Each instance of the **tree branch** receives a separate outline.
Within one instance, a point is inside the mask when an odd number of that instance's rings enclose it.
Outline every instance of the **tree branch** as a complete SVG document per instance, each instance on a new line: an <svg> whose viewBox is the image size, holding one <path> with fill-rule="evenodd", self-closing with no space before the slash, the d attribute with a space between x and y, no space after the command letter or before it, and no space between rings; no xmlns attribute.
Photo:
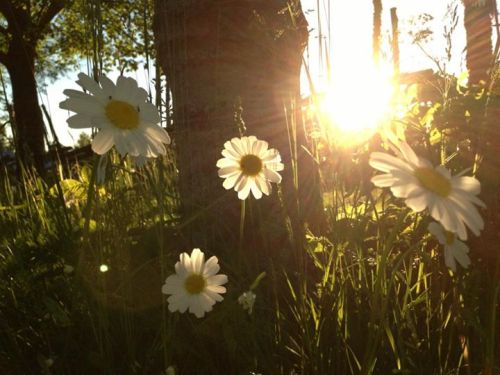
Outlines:
<svg viewBox="0 0 500 375"><path fill-rule="evenodd" d="M8 25L7 26L6 31L12 34L16 33L21 34L31 25L31 21L30 16L27 12L18 2L10 1L0 0L0 12L4 17L7 21Z"/></svg>
<svg viewBox="0 0 500 375"><path fill-rule="evenodd" d="M38 31L42 31L51 21L64 7L66 4L66 0L53 0L46 9L41 11L40 14L34 19L38 19L38 22L36 23L36 27Z"/></svg>
<svg viewBox="0 0 500 375"><path fill-rule="evenodd" d="M5 18L9 24L12 20L12 7L10 3L6 1L0 1L0 12Z"/></svg>
<svg viewBox="0 0 500 375"><path fill-rule="evenodd" d="M0 53L0 64L4 65L5 66L6 66L7 60L7 55L5 53L1 52Z"/></svg>

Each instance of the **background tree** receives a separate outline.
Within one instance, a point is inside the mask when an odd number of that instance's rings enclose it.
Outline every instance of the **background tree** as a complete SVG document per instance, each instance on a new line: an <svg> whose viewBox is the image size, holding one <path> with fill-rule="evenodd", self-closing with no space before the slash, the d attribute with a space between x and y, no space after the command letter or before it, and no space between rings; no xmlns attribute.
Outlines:
<svg viewBox="0 0 500 375"><path fill-rule="evenodd" d="M83 147L91 144L91 138L89 134L85 132L81 132L79 135L79 137L76 143L76 147Z"/></svg>
<svg viewBox="0 0 500 375"><path fill-rule="evenodd" d="M35 77L35 63L37 55L37 46L44 38L49 29L50 22L63 8L67 1L62 0L38 1L18 0L0 1L0 12L4 19L0 28L0 63L6 67L10 77L12 89L14 115L17 137L16 149L19 157L30 165L33 160L39 171L43 171L44 141L44 128L42 114L39 106L37 88Z"/></svg>
<svg viewBox="0 0 500 375"><path fill-rule="evenodd" d="M380 56L381 31L382 15L382 0L373 0L373 33L372 39L373 56L374 62L377 66L379 64Z"/></svg>
<svg viewBox="0 0 500 375"><path fill-rule="evenodd" d="M283 176L283 188L288 214L302 224L313 216L307 214L314 209L318 191L314 184L314 161L303 149L307 146L306 133L299 116L299 81L302 56L308 37L307 24L298 1L268 0L230 2L218 0L188 1L171 0L159 1L155 2L155 34L160 63L167 77L172 93L174 113L174 138L177 147L180 191L185 218L198 217L199 229L190 232L197 240L238 238L239 208L234 191L225 193L217 173L216 163L225 141L239 135L243 122L248 134L270 142L270 146L279 150L286 166ZM262 223L259 230L281 232L284 225L278 213L278 195L275 191L271 196L258 203L268 208L261 210ZM297 187L299 192L300 203L295 193Z"/></svg>
<svg viewBox="0 0 500 375"><path fill-rule="evenodd" d="M127 68L136 70L140 61L144 59L149 63L149 42L152 38L150 26L151 4L148 0L140 2L130 0L117 3L111 0L97 1L71 0L6 0L0 2L0 63L6 67L9 73L13 99L13 104L17 141L16 150L21 160L29 164L34 161L38 170L43 172L44 140L44 126L42 114L39 107L37 87L44 83L46 79L54 79L69 68L79 67L82 58L89 57L95 62L90 68L94 74L119 66L123 71Z"/></svg>
<svg viewBox="0 0 500 375"><path fill-rule="evenodd" d="M478 90L472 88L468 103L469 121L473 126L476 137L472 138L477 146L480 160L478 174L481 183L482 197L488 208L485 214L485 228L480 238L474 239L473 246L481 252L481 257L488 260L485 263L485 272L498 272L493 265L498 264L498 254L495 246L500 240L500 233L498 229L500 222L500 162L498 156L500 152L500 130L498 120L500 113L500 97L493 92L488 95L478 95L479 99L473 97ZM475 85L484 82L486 88L499 84L497 75L500 41L497 39L495 51L492 46L493 36L493 17L498 24L497 0L463 0L464 10L464 25L466 33L466 62L469 75L469 85ZM494 363L491 361L485 365L485 373L493 374Z"/></svg>
<svg viewBox="0 0 500 375"><path fill-rule="evenodd" d="M492 65L493 60L492 39L492 21L491 16L494 14L496 6L494 0L463 0L464 10L464 25L466 32L466 58L467 68L469 72L469 83L476 84L482 80L486 82L489 77L489 70Z"/></svg>

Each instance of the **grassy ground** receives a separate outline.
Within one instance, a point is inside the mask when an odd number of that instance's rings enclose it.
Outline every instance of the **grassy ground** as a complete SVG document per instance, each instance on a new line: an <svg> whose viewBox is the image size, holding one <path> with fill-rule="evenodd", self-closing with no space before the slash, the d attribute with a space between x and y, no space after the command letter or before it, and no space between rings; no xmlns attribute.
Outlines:
<svg viewBox="0 0 500 375"><path fill-rule="evenodd" d="M183 222L177 213L176 172L172 154L142 168L135 168L129 161L110 156L104 183L94 183L96 160L88 165L76 165L45 182L27 170L17 178L3 170L0 198L0 318L1 329L0 364L1 373L127 373L136 374L181 373L218 373L389 374L493 374L500 371L497 352L498 328L496 321L499 289L498 256L489 262L471 245L471 268L451 273L444 264L442 247L427 233L428 215L414 213L387 191L374 188L369 179L374 173L367 162L370 149L381 148L379 137L364 145L344 150L327 141L328 134L321 134L313 151L321 167L323 196L328 225L324 233L308 233L291 255L296 261L269 264L265 271L248 263L243 254L227 249L217 249L222 271L230 277L225 298L204 319L167 311L166 297L159 292L181 251L188 251L177 228ZM440 160L453 143L448 139L430 140L436 134L422 126L427 110L419 109L406 115L407 133L419 152L432 160ZM237 302L239 295L251 288L257 295L251 315ZM467 163L455 153L447 165L457 172ZM251 201L251 206L258 207L260 201Z"/></svg>

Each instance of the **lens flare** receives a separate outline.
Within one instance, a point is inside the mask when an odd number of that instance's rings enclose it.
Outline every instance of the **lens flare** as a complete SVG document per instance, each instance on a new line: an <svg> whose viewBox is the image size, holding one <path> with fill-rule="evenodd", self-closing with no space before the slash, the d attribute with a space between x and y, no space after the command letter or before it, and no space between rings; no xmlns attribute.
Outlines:
<svg viewBox="0 0 500 375"><path fill-rule="evenodd" d="M383 121L389 117L394 87L388 74L376 69L369 70L365 69L353 75L345 75L332 80L327 89L325 94L320 102L319 108L322 122L328 124L336 143L347 145L353 145L365 142L376 132Z"/></svg>

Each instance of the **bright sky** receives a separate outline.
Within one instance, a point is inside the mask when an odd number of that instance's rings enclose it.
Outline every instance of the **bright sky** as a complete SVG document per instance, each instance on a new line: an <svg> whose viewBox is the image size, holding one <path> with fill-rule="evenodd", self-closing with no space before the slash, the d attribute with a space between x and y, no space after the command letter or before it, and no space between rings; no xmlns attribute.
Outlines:
<svg viewBox="0 0 500 375"><path fill-rule="evenodd" d="M331 62L334 74L345 75L343 74L355 75L357 71L364 69L371 60L372 52L372 25L373 9L371 0L302 0L303 8L306 13L310 28L315 29L311 32L309 52L309 65L314 77L315 85L320 88L324 85L326 74L318 59L318 15L317 6L319 2L324 37L332 36L329 41L331 48ZM435 19L428 25L435 32L434 39L427 47L432 56L440 57L444 55L445 41L443 35L443 28L450 20L445 18L448 0L383 0L382 46L388 51L388 37L390 33L390 8L396 6L398 11L400 30L401 71L406 72L430 68L434 68L433 63L415 46L411 46L407 32L409 27L408 22L411 17L425 12L431 14ZM59 102L66 99L62 92L67 88L80 88L75 83L77 72L73 72L47 87L47 93L42 95L42 100L50 111L60 142L65 145L74 145L81 131L67 128L66 119L70 115L67 111L59 109ZM453 60L449 67L450 72L460 72L463 68L463 51L465 44L465 34L463 29L462 8L459 7L460 20L454 39ZM125 74L136 79L142 87L151 86L143 70L132 74ZM327 26L328 6L330 10L330 35ZM119 73L116 72L109 77L115 80ZM304 86L304 92L309 91Z"/></svg>
<svg viewBox="0 0 500 375"><path fill-rule="evenodd" d="M355 75L356 70L368 66L372 60L373 5L372 0L302 0L303 8L312 31L309 46L309 64L317 79L314 83L321 89L326 77L325 70L317 59L319 35L317 5L319 1L322 27L325 43L331 47L330 62L334 75ZM460 1L436 0L383 0L382 23L382 50L390 56L389 39L391 31L390 9L396 6L399 20L400 64L402 72L409 72L431 68L436 69L435 64L416 46L411 44L411 40L408 34L411 18L423 13L427 13L434 17L432 21L427 25L435 34L426 47L432 56L440 58L445 57L445 39L443 35L444 26L449 24L450 20L447 14L447 8L450 3L461 4ZM447 68L450 73L459 73L464 69L463 56L462 52L465 46L465 33L462 16L463 8L459 5L458 10L460 18L453 39L452 60ZM330 30L328 30L328 6L330 10ZM314 11L308 13L309 8Z"/></svg>

